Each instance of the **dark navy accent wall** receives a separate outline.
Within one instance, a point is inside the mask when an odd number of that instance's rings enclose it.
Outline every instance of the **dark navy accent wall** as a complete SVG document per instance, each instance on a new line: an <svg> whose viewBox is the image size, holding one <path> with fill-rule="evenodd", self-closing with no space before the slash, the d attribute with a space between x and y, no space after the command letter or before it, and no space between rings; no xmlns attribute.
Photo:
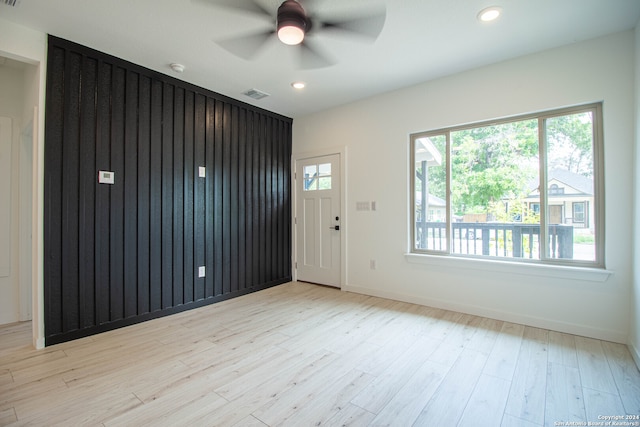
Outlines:
<svg viewBox="0 0 640 427"><path fill-rule="evenodd" d="M204 305L291 281L291 218L290 169L292 120L223 96L74 43L49 36L45 140L44 247L45 337L47 346ZM98 170L115 172L115 185L98 183ZM198 266L206 267L206 277L198 278ZM206 167L206 178L198 177L200 166Z"/></svg>

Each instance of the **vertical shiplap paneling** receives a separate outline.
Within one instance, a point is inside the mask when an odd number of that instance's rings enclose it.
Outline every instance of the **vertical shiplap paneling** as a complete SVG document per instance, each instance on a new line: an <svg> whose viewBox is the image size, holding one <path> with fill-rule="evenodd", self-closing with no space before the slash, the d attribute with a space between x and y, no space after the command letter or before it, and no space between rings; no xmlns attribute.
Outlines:
<svg viewBox="0 0 640 427"><path fill-rule="evenodd" d="M150 238L150 311L156 312L162 309L162 232L163 228L162 219L162 195L163 177L162 164L163 156L162 133L162 116L163 82L156 80L152 80L151 93L151 110L150 133L151 137L150 172L150 214L149 218Z"/></svg>
<svg viewBox="0 0 640 427"><path fill-rule="evenodd" d="M205 282L205 298L215 297L214 285L216 275L215 262L215 201L215 144L214 144L216 132L215 121L215 107L216 103L214 99L207 97L206 103L205 144L205 157L204 162L207 172L205 180L205 214L204 227L206 262L209 269Z"/></svg>
<svg viewBox="0 0 640 427"><path fill-rule="evenodd" d="M260 117L260 127L258 139L258 164L255 172L258 177L258 182L256 188L258 192L255 199L256 203L255 207L258 211L258 217L256 227L256 234L258 238L257 247L257 251L253 253L257 256L258 271L258 282L262 282L265 277L265 255L267 243L267 231L265 219L266 200L264 196L266 185L266 150L267 134L266 125L267 117Z"/></svg>
<svg viewBox="0 0 640 427"><path fill-rule="evenodd" d="M222 254L222 265L220 266L222 270L222 293L225 294L229 293L231 288L230 279L230 266L231 260L230 255L231 241L231 204L230 179L231 169L230 165L231 161L231 105L225 103L223 107L222 140L222 228L221 238L222 244L221 250Z"/></svg>
<svg viewBox="0 0 640 427"><path fill-rule="evenodd" d="M162 203L162 229L161 233L162 249L162 309L172 308L173 302L173 217L173 181L174 177L173 168L173 107L174 85L166 82L163 85L162 124L162 193L161 197Z"/></svg>
<svg viewBox="0 0 640 427"><path fill-rule="evenodd" d="M48 345L207 304L291 280L290 253L289 169L291 148L291 120L246 105L78 45L50 37L48 65L45 164L45 336ZM97 184L98 170L115 172L115 185ZM198 278L198 266L206 266L206 278ZM206 177L199 177L199 166L206 166Z"/></svg>
<svg viewBox="0 0 640 427"><path fill-rule="evenodd" d="M45 167L44 176L44 191L46 196L44 206L44 253L44 280L47 285L44 290L46 307L60 307L62 303L62 229L61 225L62 217L62 171L63 145L64 138L63 134L64 110L64 97L65 89L63 77L48 75L47 80L47 103L45 156L49 163L57 167ZM53 335L63 333L62 319L59 310L45 310L45 335ZM52 46L49 50L49 67L64 71L66 50Z"/></svg>
<svg viewBox="0 0 640 427"><path fill-rule="evenodd" d="M112 76L111 93L111 158L110 169L115 175L116 185L106 185L110 194L110 220L109 224L110 242L110 280L109 284L110 290L110 321L116 321L124 318L124 193L128 183L124 171L124 146L125 93L126 70L121 67L114 67Z"/></svg>
<svg viewBox="0 0 640 427"><path fill-rule="evenodd" d="M194 216L194 238L192 245L194 253L193 257L195 265L192 268L194 272L195 291L194 295L196 300L200 300L205 298L205 285L206 277L211 271L206 271L204 278L198 277L197 270L199 266L205 266L206 270L211 270L206 265L205 240L206 233L205 222L205 216L206 180L198 176L198 166L205 166L204 162L206 149L205 145L206 131L205 133L206 117L206 98L201 94L196 94L194 110L195 114L194 121L194 157L195 161L194 168L194 173L189 177L194 183L194 200L193 204Z"/></svg>
<svg viewBox="0 0 640 427"><path fill-rule="evenodd" d="M172 240L173 244L173 254L172 258L173 268L172 274L173 298L172 305L179 305L184 303L184 272L185 266L184 262L185 258L184 254L185 234L184 226L185 210L185 198L184 185L185 179L184 172L185 168L184 145L183 143L185 134L185 90L176 86L174 95L173 120L173 204L172 210L173 214Z"/></svg>
<svg viewBox="0 0 640 427"><path fill-rule="evenodd" d="M223 273L222 269L223 259L223 239L221 238L223 229L223 174L224 170L223 153L223 127L224 105L222 102L216 100L214 108L214 167L213 171L214 175L213 191L214 199L214 210L213 217L207 220L213 222L213 238L211 244L213 248L214 256L213 270L214 276L214 296L222 295L223 291Z"/></svg>
<svg viewBox="0 0 640 427"><path fill-rule="evenodd" d="M246 289L254 285L253 266L254 262L253 253L253 219L254 213L253 194L254 190L253 185L254 174L253 163L255 147L254 144L254 114L252 110L247 110L245 123L246 135L247 135L245 147L244 172L245 189L243 197L246 206L245 211L244 229L245 231L245 244L243 268L245 277Z"/></svg>
<svg viewBox="0 0 640 427"><path fill-rule="evenodd" d="M267 280L271 273L272 269L272 261L273 255L272 248L273 234L272 211L271 213L273 199L272 186L272 173L273 147L272 140L274 133L273 118L266 118L265 139L264 143L265 151L265 161L263 173L265 181L263 189L264 209L264 217L263 222L265 236L265 240L263 246L264 261L262 265L264 267L262 280Z"/></svg>
<svg viewBox="0 0 640 427"><path fill-rule="evenodd" d="M95 218L95 283L96 305L96 320L98 326L110 322L110 211L110 187L106 185L100 185L96 183ZM96 170L110 171L111 133L111 83L113 71L112 65L106 62L98 61L96 113ZM55 164L46 157L44 166ZM52 307L45 307L45 310L52 310ZM45 280L45 289L49 286ZM47 114L50 109L47 105ZM45 199L49 198L45 193Z"/></svg>
<svg viewBox="0 0 640 427"><path fill-rule="evenodd" d="M146 76L140 75L138 86L139 90L138 103L138 126L137 181L138 185L137 210L137 253L136 257L137 263L137 298L138 314L143 314L151 312L150 303L150 254L151 246L150 242L151 186L151 79Z"/></svg>
<svg viewBox="0 0 640 427"><path fill-rule="evenodd" d="M124 164L123 173L119 177L124 179L124 249L123 254L124 276L123 296L124 300L124 318L128 318L138 314L138 292L137 288L138 268L137 250L138 246L137 234L138 212L138 134L139 94L139 73L127 70L125 85L125 102L124 149Z"/></svg>
<svg viewBox="0 0 640 427"><path fill-rule="evenodd" d="M291 232L291 223L287 220L286 213L291 212L290 195L290 177L291 147L282 144L278 146L280 151L279 162L279 174L280 188L279 192L280 196L278 214L280 231L278 235L280 260L277 275L285 275L287 271L291 271L291 254L292 248L291 243L292 239ZM284 122L280 122L282 140L291 140L291 128L286 126Z"/></svg>
<svg viewBox="0 0 640 427"><path fill-rule="evenodd" d="M230 118L229 122L230 126L229 135L229 176L229 223L227 227L229 228L229 244L228 248L229 252L229 277L228 282L230 286L229 292L238 292L238 263L233 261L238 260L238 224L239 220L238 215L238 207L240 195L238 187L238 135L239 137L238 125L239 115L237 106L233 105L230 109Z"/></svg>
<svg viewBox="0 0 640 427"><path fill-rule="evenodd" d="M283 196L284 200L283 204L284 208L281 214L285 216L282 219L284 226L284 238L283 249L285 257L282 273L284 276L291 274L292 269L293 233L290 215L286 215L292 211L292 183L291 168L292 144L284 144L283 172L284 178ZM292 141L292 126L283 122L285 129L284 141Z"/></svg>
<svg viewBox="0 0 640 427"><path fill-rule="evenodd" d="M184 123L184 139L183 143L184 149L183 190L184 191L183 204L184 237L183 241L184 259L184 267L183 271L184 283L184 302L188 303L196 300L194 291L195 287L194 279L196 270L194 258L194 224L195 220L194 213L194 174L197 173L194 156L194 114L194 93L188 90L185 94Z"/></svg>
<svg viewBox="0 0 640 427"><path fill-rule="evenodd" d="M80 132L80 139L79 200L80 217L79 230L83 230L79 243L79 252L82 256L83 261L79 265L79 283L93 283L95 276L95 224L96 154L96 112L98 60L84 56L82 64L81 83ZM95 303L95 286L79 286L79 328L81 329L93 326L96 322Z"/></svg>
<svg viewBox="0 0 640 427"><path fill-rule="evenodd" d="M62 319L62 330L74 330L79 328L79 230L78 226L79 218L78 212L79 186L80 177L79 172L79 153L80 143L79 138L80 120L79 116L80 102L80 77L82 56L74 52L68 52L65 63L64 78L64 93L65 113L63 119L62 173L62 248L62 311L66 314Z"/></svg>
<svg viewBox="0 0 640 427"><path fill-rule="evenodd" d="M236 265L237 273L236 283L239 290L243 290L247 288L245 269L244 263L246 259L246 233L245 228L247 220L246 213L246 194L247 190L245 182L246 176L246 167L245 169L247 140L246 135L246 108L240 108L238 114L238 128L237 155L238 159L237 166L237 187L236 194L238 195L237 200L237 261Z"/></svg>

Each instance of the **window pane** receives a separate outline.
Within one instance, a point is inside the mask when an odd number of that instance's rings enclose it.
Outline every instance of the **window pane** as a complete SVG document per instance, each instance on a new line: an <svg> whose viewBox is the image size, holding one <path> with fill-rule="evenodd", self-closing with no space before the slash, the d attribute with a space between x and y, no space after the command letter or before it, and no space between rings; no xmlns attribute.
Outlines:
<svg viewBox="0 0 640 427"><path fill-rule="evenodd" d="M594 167L593 144L593 119L591 111L545 119L547 162L547 218L549 242L549 250L548 257L590 261L596 261L594 211Z"/></svg>
<svg viewBox="0 0 640 427"><path fill-rule="evenodd" d="M327 190L331 189L331 177L320 177L318 180L318 188L321 190Z"/></svg>
<svg viewBox="0 0 640 427"><path fill-rule="evenodd" d="M328 163L324 164L320 164L319 167L319 175L322 176L330 176L331 174L331 163Z"/></svg>
<svg viewBox="0 0 640 427"><path fill-rule="evenodd" d="M304 190L308 191L317 190L317 165L308 165L303 167L304 179Z"/></svg>
<svg viewBox="0 0 640 427"><path fill-rule="evenodd" d="M585 220L585 203L583 202L573 203L573 204L573 222L576 223L583 223Z"/></svg>
<svg viewBox="0 0 640 427"><path fill-rule="evenodd" d="M446 196L447 187L446 182L446 135L433 136L416 138L414 142L415 177L414 208L415 229L414 234L415 240L414 244L416 249L442 251L448 251L447 207Z"/></svg>
<svg viewBox="0 0 640 427"><path fill-rule="evenodd" d="M451 253L498 257L539 258L540 217L531 206L540 199L537 195L539 162L538 119L533 119L462 130L451 132L451 207L454 220Z"/></svg>

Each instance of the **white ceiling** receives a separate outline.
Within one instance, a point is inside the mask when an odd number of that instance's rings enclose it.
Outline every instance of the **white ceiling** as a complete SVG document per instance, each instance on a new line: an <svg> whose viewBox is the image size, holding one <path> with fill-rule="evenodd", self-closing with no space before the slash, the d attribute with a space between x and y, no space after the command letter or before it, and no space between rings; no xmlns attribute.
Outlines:
<svg viewBox="0 0 640 427"><path fill-rule="evenodd" d="M0 1L0 16L10 21L85 45L242 101L294 118L366 97L522 55L634 28L640 17L640 0L376 0L311 0L304 3L318 15L346 16L378 6L386 8L385 25L378 39L373 42L333 35L316 35L316 42L338 62L330 67L311 70L301 70L294 54L296 49L273 40L252 60L240 59L213 42L271 28L276 24L257 16L214 5L218 0L19 0L13 8ZM491 5L499 5L504 13L497 21L489 24L478 21L476 17L480 10ZM252 87L272 95L256 101L241 94ZM281 0L254 0L275 13ZM174 73L168 66L173 62L183 63L187 69L181 74ZM302 91L291 88L290 82L304 80L308 86Z"/></svg>

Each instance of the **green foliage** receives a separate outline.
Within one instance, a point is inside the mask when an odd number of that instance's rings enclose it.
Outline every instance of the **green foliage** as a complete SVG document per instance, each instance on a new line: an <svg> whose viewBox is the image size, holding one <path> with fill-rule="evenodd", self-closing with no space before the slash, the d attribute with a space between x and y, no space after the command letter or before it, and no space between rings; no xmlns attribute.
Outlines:
<svg viewBox="0 0 640 427"><path fill-rule="evenodd" d="M486 213L494 215L498 221L500 215L496 208L496 202L503 200L522 200L534 188L539 169L538 118L482 127L459 130L451 133L451 197L452 209L455 215L463 215L467 213ZM548 169L559 168L588 176L592 173L592 123L590 113L582 113L546 119L547 137ZM444 142L445 137L431 138L435 146L443 155L443 165L429 168L429 193L444 199L446 195L446 169L444 161L448 150ZM535 213L522 211L520 215L528 222L539 222ZM510 222L517 212L503 213ZM518 203L512 203L514 210Z"/></svg>
<svg viewBox="0 0 640 427"><path fill-rule="evenodd" d="M590 177L593 175L592 163L593 130L591 113L578 114L556 117L547 119L547 146L549 168L560 168Z"/></svg>
<svg viewBox="0 0 640 427"><path fill-rule="evenodd" d="M573 242L576 244L594 244L595 242L595 238L593 235L589 235L577 234L575 236L574 234Z"/></svg>
<svg viewBox="0 0 640 427"><path fill-rule="evenodd" d="M487 212L491 202L507 197L520 197L526 190L526 184L535 174L532 159L536 159L538 154L537 133L537 121L529 120L452 132L452 201L454 210L460 212Z"/></svg>
<svg viewBox="0 0 640 427"><path fill-rule="evenodd" d="M529 208L525 200L521 199L514 199L516 200L511 200L507 203L503 201L492 202L490 205L489 210L495 221L508 223L509 222L513 222L517 219L520 222L527 224L540 224L540 215Z"/></svg>

